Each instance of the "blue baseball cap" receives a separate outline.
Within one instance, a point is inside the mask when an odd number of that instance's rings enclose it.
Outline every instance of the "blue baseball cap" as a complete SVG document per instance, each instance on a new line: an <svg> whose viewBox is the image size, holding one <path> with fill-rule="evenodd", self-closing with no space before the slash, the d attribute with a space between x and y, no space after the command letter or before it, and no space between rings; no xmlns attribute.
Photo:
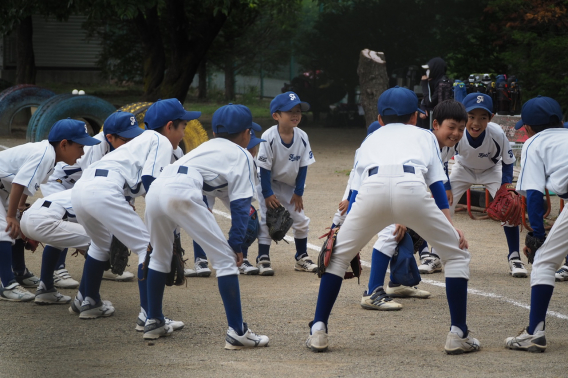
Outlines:
<svg viewBox="0 0 568 378"><path fill-rule="evenodd" d="M289 91L278 95L271 101L270 108L271 114L272 114L278 111L289 111L294 107L299 104L301 105L301 111L305 112L309 110L310 106L308 103L300 101L299 96L295 92Z"/></svg>
<svg viewBox="0 0 568 378"><path fill-rule="evenodd" d="M466 112L470 112L472 110L477 109L481 109L486 110L489 114L493 114L493 103L491 98L489 95L481 93L470 93L464 98L462 102L465 108L466 108Z"/></svg>
<svg viewBox="0 0 568 378"><path fill-rule="evenodd" d="M418 111L424 114L424 111L418 108L418 98L414 92L406 88L395 86L395 87L388 89L382 93L378 100L377 105L378 111L381 116L390 115L395 115L399 116L411 114Z"/></svg>
<svg viewBox="0 0 568 378"><path fill-rule="evenodd" d="M88 134L87 126L85 122L68 118L56 122L52 127L48 135L48 142L58 142L64 140L72 141L81 145L92 146L101 143L99 140L92 137Z"/></svg>
<svg viewBox="0 0 568 378"><path fill-rule="evenodd" d="M144 120L147 129L154 130L164 126L169 122L179 119L189 121L199 118L201 115L201 111L186 111L180 101L175 98L169 98L171 99L159 100L150 106L146 112Z"/></svg>
<svg viewBox="0 0 568 378"><path fill-rule="evenodd" d="M563 116L562 110L558 102L550 97L539 96L529 100L523 104L521 112L521 120L516 123L515 129L519 129L526 124L530 126L533 125L542 125L551 123L554 116L559 123L562 120Z"/></svg>
<svg viewBox="0 0 568 378"><path fill-rule="evenodd" d="M214 133L224 133L235 134L247 129L251 129L259 132L263 129L257 124L252 121L252 114L249 108L243 105L235 104L230 104L221 107L214 112L212 119L212 128Z"/></svg>
<svg viewBox="0 0 568 378"><path fill-rule="evenodd" d="M121 137L130 139L140 135L145 131L140 128L135 116L132 113L124 112L120 111L113 113L106 119L104 123L103 128L105 134L115 134Z"/></svg>
<svg viewBox="0 0 568 378"><path fill-rule="evenodd" d="M369 126L367 130L367 135L368 135L379 129L381 126L379 122L377 121L373 121Z"/></svg>
<svg viewBox="0 0 568 378"><path fill-rule="evenodd" d="M256 137L256 136L253 130L251 128L250 135L251 133L251 138L249 143L247 147L247 149L251 149L256 146L262 142L266 142L266 140Z"/></svg>

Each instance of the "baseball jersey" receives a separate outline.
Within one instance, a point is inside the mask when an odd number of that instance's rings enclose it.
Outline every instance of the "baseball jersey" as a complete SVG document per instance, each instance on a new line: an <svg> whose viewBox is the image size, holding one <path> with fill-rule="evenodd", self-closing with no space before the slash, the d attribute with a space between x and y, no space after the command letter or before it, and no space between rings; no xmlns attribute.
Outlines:
<svg viewBox="0 0 568 378"><path fill-rule="evenodd" d="M76 216L73 210L71 199L71 195L72 189L68 189L60 192L54 193L50 195L40 199L36 200L29 210L41 207L45 201L49 201L58 205L65 209L67 213L66 216L68 216L71 220L76 222Z"/></svg>
<svg viewBox="0 0 568 378"><path fill-rule="evenodd" d="M508 140L501 127L497 123L489 122L485 132L484 140L480 146L476 148L472 147L469 142L467 128L462 138L455 147L456 154L455 159L462 166L472 169L485 170L493 167L502 159L504 164L511 164L515 162L515 158Z"/></svg>
<svg viewBox="0 0 568 378"><path fill-rule="evenodd" d="M559 128L545 130L536 134L524 143L521 154L521 170L517 182L516 188L521 194L526 196L526 191L531 190L536 190L542 193L547 189L554 192L563 197L568 193L568 166L566 163L568 159L568 129Z"/></svg>
<svg viewBox="0 0 568 378"><path fill-rule="evenodd" d="M315 161L307 135L304 131L298 128L294 128L294 136L291 146L287 147L283 145L278 130L278 126L274 125L262 134L261 138L267 141L260 144L258 155L256 160L258 167L271 171L271 180L280 182L295 187L298 174L300 168L313 164Z"/></svg>
<svg viewBox="0 0 568 378"><path fill-rule="evenodd" d="M164 136L152 130L146 130L139 136L115 150L107 154L98 161L90 165L89 169L105 169L119 172L125 180L128 187L125 194L132 197L138 197L144 193L142 182L142 176L152 176L156 179L165 166L169 165L172 159L173 151L171 142Z"/></svg>
<svg viewBox="0 0 568 378"><path fill-rule="evenodd" d="M178 166L187 166L195 169L200 173L203 178L203 192L207 195L221 198L228 197L231 202L235 200L250 198L254 196L254 175L256 174L252 157L247 150L228 140L223 138L215 138L202 144L181 158L176 161L173 165Z"/></svg>
<svg viewBox="0 0 568 378"><path fill-rule="evenodd" d="M436 137L428 130L422 129L412 125L398 124L390 124L376 131L367 137L358 151L353 180L351 189L359 191L361 184L368 175L369 169L382 166L395 165L407 165L412 166L421 173L425 183L429 186L433 183L439 181L446 182L447 178L442 163L439 146Z"/></svg>
<svg viewBox="0 0 568 378"><path fill-rule="evenodd" d="M54 148L50 145L48 140L35 143L29 143L8 149L0 152L0 181L5 191L10 192L13 183L21 185L25 187L24 194L32 197L39 188L41 183L45 182L54 169L56 156Z"/></svg>

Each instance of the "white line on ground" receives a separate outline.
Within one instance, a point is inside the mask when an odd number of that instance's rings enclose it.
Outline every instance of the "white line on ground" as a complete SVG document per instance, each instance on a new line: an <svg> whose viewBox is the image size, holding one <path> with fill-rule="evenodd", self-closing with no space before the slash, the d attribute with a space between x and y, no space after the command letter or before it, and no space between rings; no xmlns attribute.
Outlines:
<svg viewBox="0 0 568 378"><path fill-rule="evenodd" d="M0 149L1 148L6 150L10 148L9 147L2 145L0 145Z"/></svg>
<svg viewBox="0 0 568 378"><path fill-rule="evenodd" d="M490 298L502 301L513 305L521 308L530 309L530 305L523 303L517 301L497 294L486 292L480 290L469 288L468 291L469 294ZM428 279L422 279L422 283L445 288L445 284L446 283ZM554 311L548 311L547 315L556 317L564 320L568 320L568 316L558 312ZM222 211L214 209L212 212L228 219L232 219L230 215ZM308 243L308 248L317 251L321 250L318 246ZM361 259L361 264L366 267L370 268L371 264ZM293 237L287 236L284 239L290 242L294 240Z"/></svg>

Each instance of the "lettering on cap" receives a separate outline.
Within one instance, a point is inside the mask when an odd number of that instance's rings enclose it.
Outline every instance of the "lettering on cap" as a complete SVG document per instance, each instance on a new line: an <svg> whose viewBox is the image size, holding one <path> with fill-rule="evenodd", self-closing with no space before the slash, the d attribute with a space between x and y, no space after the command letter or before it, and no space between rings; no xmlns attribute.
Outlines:
<svg viewBox="0 0 568 378"><path fill-rule="evenodd" d="M84 125L85 131L85 133L88 134L88 129L86 124Z"/></svg>
<svg viewBox="0 0 568 378"><path fill-rule="evenodd" d="M483 96L479 95L481 96L477 96L477 103L485 102L484 101L484 100Z"/></svg>
<svg viewBox="0 0 568 378"><path fill-rule="evenodd" d="M136 121L135 117L133 116L134 117L130 117L131 125L131 126L135 125Z"/></svg>
<svg viewBox="0 0 568 378"><path fill-rule="evenodd" d="M290 100L293 101L296 99L296 95L292 93L290 95L289 93Z"/></svg>

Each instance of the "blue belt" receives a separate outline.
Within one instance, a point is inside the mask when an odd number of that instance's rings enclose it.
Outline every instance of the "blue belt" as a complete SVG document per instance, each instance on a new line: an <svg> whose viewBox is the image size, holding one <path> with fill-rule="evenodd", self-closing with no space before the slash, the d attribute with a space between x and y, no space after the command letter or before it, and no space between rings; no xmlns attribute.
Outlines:
<svg viewBox="0 0 568 378"><path fill-rule="evenodd" d="M95 176L99 176L106 177L108 176L108 172L110 171L103 169L96 169L95 174Z"/></svg>
<svg viewBox="0 0 568 378"><path fill-rule="evenodd" d="M177 173L180 174L187 174L188 172L188 167L186 166L180 166Z"/></svg>
<svg viewBox="0 0 568 378"><path fill-rule="evenodd" d="M412 166L407 165L403 165L403 171L406 173L410 173L415 174L415 168ZM379 167L375 167L371 169L370 168L368 175L371 176L377 174L378 172Z"/></svg>
<svg viewBox="0 0 568 378"><path fill-rule="evenodd" d="M48 207L50 207L52 202L50 201L44 201L44 204L43 202L42 207L50 208Z"/></svg>

